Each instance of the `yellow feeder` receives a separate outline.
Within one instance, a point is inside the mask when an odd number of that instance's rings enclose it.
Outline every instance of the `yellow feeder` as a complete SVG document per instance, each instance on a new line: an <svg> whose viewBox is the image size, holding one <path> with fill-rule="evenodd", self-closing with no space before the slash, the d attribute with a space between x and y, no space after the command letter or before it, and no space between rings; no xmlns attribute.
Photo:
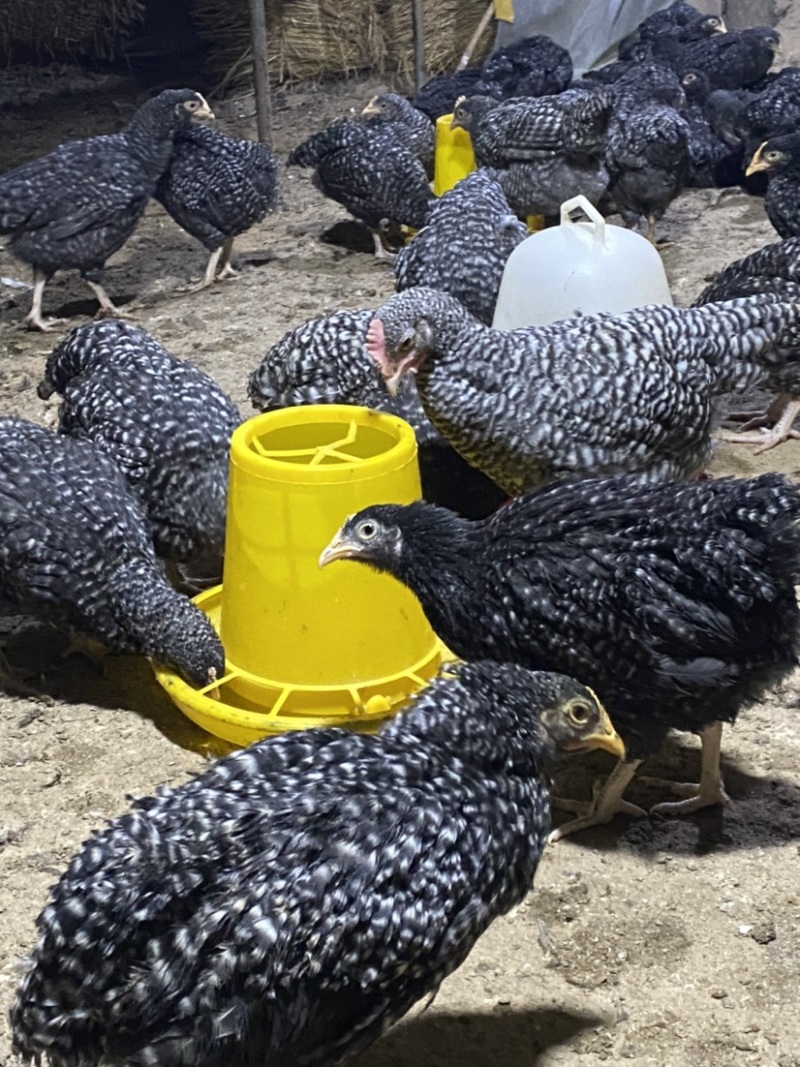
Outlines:
<svg viewBox="0 0 800 1067"><path fill-rule="evenodd" d="M319 569L318 555L348 515L376 502L409 503L422 495L413 429L398 417L341 404L290 408L254 417L235 430L231 444L229 499L223 584L194 598L220 633L228 657L226 675L213 686L197 691L165 668L156 668L157 678L184 713L208 731L242 746L271 733L320 725L374 726L429 681L449 654L431 630L416 599L403 585L360 564Z"/></svg>
<svg viewBox="0 0 800 1067"><path fill-rule="evenodd" d="M434 173L433 189L435 196L439 196L451 189L461 180L477 168L469 132L462 128L451 129L451 123L454 117L452 113L438 117L436 122L435 133ZM530 232L536 232L544 228L544 218L539 215L529 215L525 221Z"/></svg>

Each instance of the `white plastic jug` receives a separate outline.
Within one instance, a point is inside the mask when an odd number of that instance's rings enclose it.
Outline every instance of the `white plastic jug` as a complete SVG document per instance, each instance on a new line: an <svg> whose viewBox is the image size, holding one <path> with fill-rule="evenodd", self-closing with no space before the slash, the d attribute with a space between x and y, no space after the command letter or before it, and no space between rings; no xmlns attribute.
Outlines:
<svg viewBox="0 0 800 1067"><path fill-rule="evenodd" d="M645 237L623 227L607 224L602 216L584 196L578 195L561 205L561 224L533 234L515 248L505 266L493 321L494 328L506 329L545 324L568 317L604 311L618 314L645 304L673 304L661 257ZM573 222L569 214L580 207L590 221Z"/></svg>

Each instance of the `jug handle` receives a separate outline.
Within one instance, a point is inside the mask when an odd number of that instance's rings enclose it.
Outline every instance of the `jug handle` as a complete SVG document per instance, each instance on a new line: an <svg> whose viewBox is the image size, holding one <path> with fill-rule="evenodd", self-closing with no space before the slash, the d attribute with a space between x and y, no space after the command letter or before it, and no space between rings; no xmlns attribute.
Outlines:
<svg viewBox="0 0 800 1067"><path fill-rule="evenodd" d="M595 240L604 243L605 237L605 219L584 195L579 194L569 200L562 203L560 211L560 220L562 225L572 225L573 221L570 216L572 211L580 208L595 226L594 234Z"/></svg>

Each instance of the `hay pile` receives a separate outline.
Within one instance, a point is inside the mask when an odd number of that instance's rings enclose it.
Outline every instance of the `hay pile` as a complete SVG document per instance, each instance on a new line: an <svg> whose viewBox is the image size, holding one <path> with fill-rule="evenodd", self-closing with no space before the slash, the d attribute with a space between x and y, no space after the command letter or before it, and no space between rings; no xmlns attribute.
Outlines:
<svg viewBox="0 0 800 1067"><path fill-rule="evenodd" d="M144 15L144 0L3 0L0 4L0 62L9 64L16 56L33 54L43 57L94 55L104 58L112 57L117 43L127 29Z"/></svg>
<svg viewBox="0 0 800 1067"><path fill-rule="evenodd" d="M293 81L372 70L388 77L410 78L413 70L413 38L411 4L406 0L267 0L267 13L271 79L276 82ZM211 42L212 70L224 85L235 86L251 80L252 65L248 0L194 0L194 16L200 33ZM485 10L487 0L425 0L426 62L430 74L454 69ZM489 49L491 34L486 34L474 59L481 59Z"/></svg>

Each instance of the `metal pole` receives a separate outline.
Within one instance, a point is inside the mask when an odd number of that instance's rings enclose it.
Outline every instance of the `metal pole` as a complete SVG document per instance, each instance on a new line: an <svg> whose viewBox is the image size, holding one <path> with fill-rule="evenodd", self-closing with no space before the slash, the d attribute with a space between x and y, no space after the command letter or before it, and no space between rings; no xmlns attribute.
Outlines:
<svg viewBox="0 0 800 1067"><path fill-rule="evenodd" d="M415 62L415 87L418 92L426 82L425 55L424 8L424 0L412 0L412 6Z"/></svg>
<svg viewBox="0 0 800 1067"><path fill-rule="evenodd" d="M268 63L268 39L265 8L265 0L250 0L251 35L253 56L253 70L256 105L257 133L259 141L272 143L272 112Z"/></svg>

